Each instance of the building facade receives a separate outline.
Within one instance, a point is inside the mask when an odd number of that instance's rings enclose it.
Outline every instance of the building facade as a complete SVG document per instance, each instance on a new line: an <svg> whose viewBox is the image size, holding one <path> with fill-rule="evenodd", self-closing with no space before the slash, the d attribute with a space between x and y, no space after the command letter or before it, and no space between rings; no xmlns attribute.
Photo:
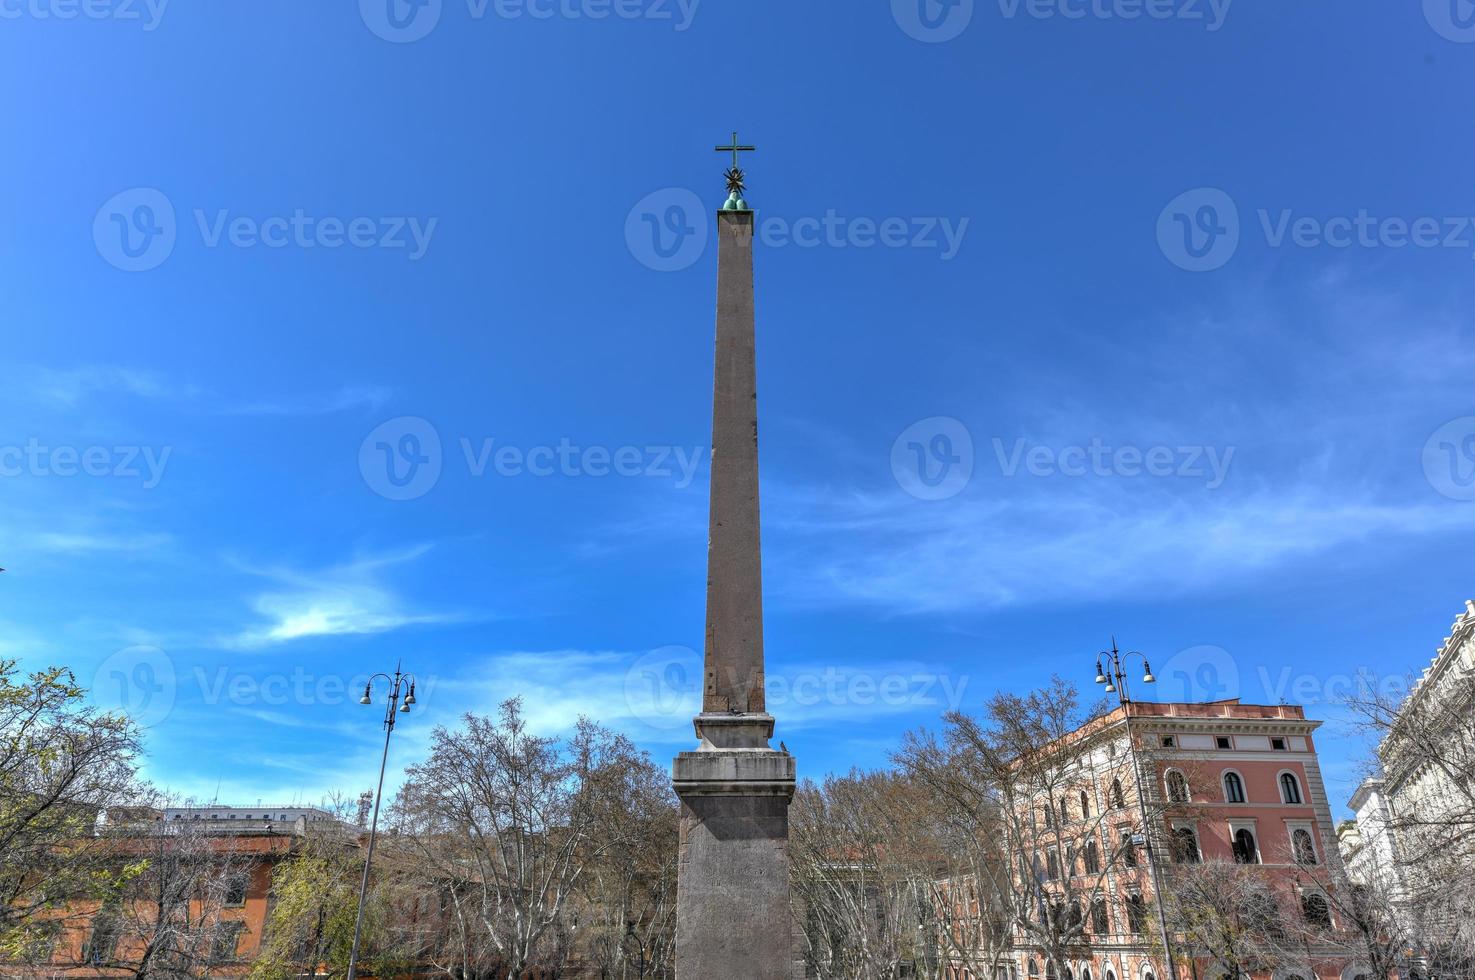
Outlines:
<svg viewBox="0 0 1475 980"><path fill-rule="evenodd" d="M1158 912L1159 887L1170 890L1189 872L1206 874L1219 867L1244 867L1234 878L1265 911L1267 927L1295 916L1336 926L1326 894L1328 862L1339 862L1334 829L1313 738L1319 722L1307 719L1301 706L1253 705L1228 700L1202 704L1129 702L1047 749L1061 758L1065 774L1053 799L1030 801L1038 816L1027 827L1044 829L1025 844L1022 866L1041 896L1041 920L1056 914L1073 935L1062 977L1036 934L1020 932L1008 980L1167 980L1171 975L1160 939L1166 920ZM1302 954L1281 959L1263 980L1340 980L1357 976L1346 963L1310 942ZM1218 980L1222 968L1211 953L1169 927L1179 976Z"/></svg>
<svg viewBox="0 0 1475 980"><path fill-rule="evenodd" d="M1475 959L1475 931L1468 922L1475 892L1470 883L1475 862L1475 600L1470 599L1401 704L1368 703L1365 713L1382 735L1377 751L1380 774L1363 782L1350 800L1356 821L1342 832L1340 841L1350 876L1372 892L1387 896L1401 930L1410 940L1416 960L1438 959L1452 947L1466 965Z"/></svg>

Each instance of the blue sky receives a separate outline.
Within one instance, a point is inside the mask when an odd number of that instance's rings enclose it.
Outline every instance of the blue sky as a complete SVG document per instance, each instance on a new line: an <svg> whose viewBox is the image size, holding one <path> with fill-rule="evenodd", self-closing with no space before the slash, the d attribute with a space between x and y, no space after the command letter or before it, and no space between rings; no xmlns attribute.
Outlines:
<svg viewBox="0 0 1475 980"><path fill-rule="evenodd" d="M1475 47L1464 0L1371 4L1105 0L681 3L676 0L365 0L361 3L5 0L0 38L10 151L0 157L5 382L0 398L0 655L73 666L102 704L132 709L149 725L147 774L179 792L234 802L305 800L371 786L380 732L349 686L400 659L421 678L421 708L400 730L392 761L413 761L434 725L521 693L538 728L558 732L583 711L628 732L663 760L687 745L693 669L702 638L714 272L710 213L723 199L717 144L739 129L764 236L757 257L768 659L779 731L809 776L882 762L902 730L1061 672L1087 685L1110 634L1152 657L1160 695L1308 701L1335 804L1355 785L1360 744L1332 701L1357 679L1394 687L1429 659L1468 595L1475 474L1468 101Z"/></svg>

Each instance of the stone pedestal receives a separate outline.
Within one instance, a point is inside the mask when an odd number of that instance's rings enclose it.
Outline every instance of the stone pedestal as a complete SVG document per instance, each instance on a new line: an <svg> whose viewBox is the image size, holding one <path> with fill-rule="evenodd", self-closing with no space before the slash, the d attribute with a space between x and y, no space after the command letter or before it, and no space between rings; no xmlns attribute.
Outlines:
<svg viewBox="0 0 1475 980"><path fill-rule="evenodd" d="M694 721L701 747L678 755L673 764L673 784L682 803L677 906L676 980L787 980L794 975L788 876L788 806L795 789L796 771L794 757L767 747L774 720L768 715L700 715Z"/></svg>

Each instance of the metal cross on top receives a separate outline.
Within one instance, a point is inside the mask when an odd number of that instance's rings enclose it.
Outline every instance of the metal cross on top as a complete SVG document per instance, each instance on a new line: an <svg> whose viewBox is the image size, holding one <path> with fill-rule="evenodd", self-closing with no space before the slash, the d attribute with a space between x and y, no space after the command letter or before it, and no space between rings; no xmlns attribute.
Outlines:
<svg viewBox="0 0 1475 980"><path fill-rule="evenodd" d="M738 135L735 130L732 135L732 144L727 146L719 146L715 148L716 152L731 152L733 160L732 168L723 175L727 178L729 191L736 193L741 193L745 185L745 175L740 166L739 152L755 152L757 147L749 145L740 145L738 141Z"/></svg>
<svg viewBox="0 0 1475 980"><path fill-rule="evenodd" d="M738 144L738 135L735 130L732 135L732 145L726 146L719 146L714 149L718 152L726 152L731 151L733 155L733 169L740 169L740 163L739 152L755 152L757 148L755 146Z"/></svg>

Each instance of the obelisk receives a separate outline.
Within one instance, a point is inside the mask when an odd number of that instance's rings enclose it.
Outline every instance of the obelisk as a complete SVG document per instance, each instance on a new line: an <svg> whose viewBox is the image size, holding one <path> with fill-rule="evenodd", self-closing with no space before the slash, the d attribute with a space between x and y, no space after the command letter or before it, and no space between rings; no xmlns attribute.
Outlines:
<svg viewBox="0 0 1475 980"><path fill-rule="evenodd" d="M694 720L697 750L680 753L673 764L673 784L681 802L677 911L676 980L785 980L793 976L788 874L788 807L795 789L795 759L768 746L775 725L765 706L759 506L753 257L755 215L743 198L744 178L736 155L744 149L733 134L733 164L727 175L729 198L717 215L718 271L706 630L702 709Z"/></svg>

